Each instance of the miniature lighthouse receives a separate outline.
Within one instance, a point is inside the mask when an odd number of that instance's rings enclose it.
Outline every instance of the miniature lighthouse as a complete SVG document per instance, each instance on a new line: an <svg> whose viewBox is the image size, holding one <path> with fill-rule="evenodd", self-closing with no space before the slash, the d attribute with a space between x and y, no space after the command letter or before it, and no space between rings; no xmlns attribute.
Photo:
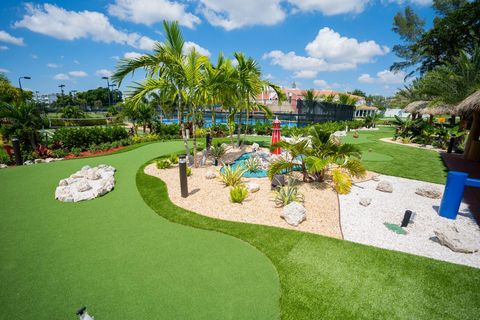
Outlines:
<svg viewBox="0 0 480 320"><path fill-rule="evenodd" d="M280 122L277 117L273 122L272 134L271 143L272 145L280 141ZM276 147L272 153L277 155L281 154L281 149Z"/></svg>

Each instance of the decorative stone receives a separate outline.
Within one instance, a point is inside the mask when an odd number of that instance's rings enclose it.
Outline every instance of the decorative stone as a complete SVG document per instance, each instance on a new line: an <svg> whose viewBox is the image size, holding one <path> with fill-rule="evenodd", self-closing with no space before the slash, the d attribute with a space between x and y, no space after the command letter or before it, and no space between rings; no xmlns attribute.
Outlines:
<svg viewBox="0 0 480 320"><path fill-rule="evenodd" d="M258 151L260 147L258 143L254 143L252 144L252 148L254 151Z"/></svg>
<svg viewBox="0 0 480 320"><path fill-rule="evenodd" d="M23 164L28 166L29 165L35 164L30 160L28 160L23 163Z"/></svg>
<svg viewBox="0 0 480 320"><path fill-rule="evenodd" d="M434 232L440 244L449 248L454 252L467 253L472 253L476 252L480 250L480 241L475 238L477 236L469 232L464 232L460 233L457 228L453 225L445 225Z"/></svg>
<svg viewBox="0 0 480 320"><path fill-rule="evenodd" d="M433 186L428 185L424 185L424 186L417 188L415 192L416 194L421 196L424 197L435 199L439 199L441 197L442 193L439 189Z"/></svg>
<svg viewBox="0 0 480 320"><path fill-rule="evenodd" d="M210 169L206 171L205 174L205 178L208 179L212 179L216 178L217 175L214 170Z"/></svg>
<svg viewBox="0 0 480 320"><path fill-rule="evenodd" d="M222 142L221 147L226 150L229 146L225 143L223 143Z"/></svg>
<svg viewBox="0 0 480 320"><path fill-rule="evenodd" d="M68 178L60 180L59 185L56 189L55 194L56 199L63 202L76 202L86 200L90 200L103 195L113 190L115 183L114 172L115 174L115 168L105 165L100 165L97 167L93 168L86 166L77 172L73 174Z"/></svg>
<svg viewBox="0 0 480 320"><path fill-rule="evenodd" d="M391 193L393 192L393 187L391 183L387 181L383 180L384 181L380 181L375 189L382 192Z"/></svg>
<svg viewBox="0 0 480 320"><path fill-rule="evenodd" d="M249 192L250 193L254 193L260 190L260 185L256 183L250 182L248 183L245 184L245 185Z"/></svg>
<svg viewBox="0 0 480 320"><path fill-rule="evenodd" d="M302 222L306 220L306 210L300 203L296 202L291 202L283 208L283 210L281 216L289 224L296 227Z"/></svg>
<svg viewBox="0 0 480 320"><path fill-rule="evenodd" d="M271 187L274 188L278 187L283 186L286 184L284 175L280 174L277 174L273 176L271 183Z"/></svg>
<svg viewBox="0 0 480 320"><path fill-rule="evenodd" d="M35 159L34 162L36 164L43 163L47 162L43 159Z"/></svg>
<svg viewBox="0 0 480 320"><path fill-rule="evenodd" d="M371 203L372 199L370 198L361 198L359 202L359 204L365 207L369 206Z"/></svg>
<svg viewBox="0 0 480 320"><path fill-rule="evenodd" d="M5 164L0 164L0 169L4 169L9 167Z"/></svg>
<svg viewBox="0 0 480 320"><path fill-rule="evenodd" d="M378 182L380 181L380 177L377 175L376 175L372 177L372 180Z"/></svg>

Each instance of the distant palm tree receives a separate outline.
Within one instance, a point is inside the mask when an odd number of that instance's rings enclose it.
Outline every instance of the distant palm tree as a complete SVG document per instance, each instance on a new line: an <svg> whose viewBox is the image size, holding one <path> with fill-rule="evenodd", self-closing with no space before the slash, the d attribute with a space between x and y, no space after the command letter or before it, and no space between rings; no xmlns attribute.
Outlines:
<svg viewBox="0 0 480 320"><path fill-rule="evenodd" d="M36 148L38 136L38 130L42 125L42 119L38 110L33 103L18 102L14 104L8 104L4 103L0 104L0 118L7 118L11 123L10 131L22 135L22 137L29 141L29 142L34 150Z"/></svg>

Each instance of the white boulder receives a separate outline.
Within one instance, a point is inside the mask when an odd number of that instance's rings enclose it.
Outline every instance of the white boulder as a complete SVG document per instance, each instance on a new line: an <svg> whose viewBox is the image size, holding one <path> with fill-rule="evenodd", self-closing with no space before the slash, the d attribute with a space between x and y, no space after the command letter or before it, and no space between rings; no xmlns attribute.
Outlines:
<svg viewBox="0 0 480 320"><path fill-rule="evenodd" d="M107 165L100 165L93 168L86 166L73 174L68 178L60 180L59 184L55 192L55 198L60 201L65 202L75 202L94 199L107 193L113 190L115 183L114 172L115 174L115 168Z"/></svg>
<svg viewBox="0 0 480 320"><path fill-rule="evenodd" d="M38 158L40 159L35 159L34 162L36 164L43 163L47 162L43 159L42 159Z"/></svg>
<svg viewBox="0 0 480 320"><path fill-rule="evenodd" d="M0 169L4 169L9 167L5 164L0 164Z"/></svg>
<svg viewBox="0 0 480 320"><path fill-rule="evenodd" d="M428 185L424 185L416 189L415 193L420 196L434 199L438 199L441 197L442 193L442 191L437 188L433 186Z"/></svg>
<svg viewBox="0 0 480 320"><path fill-rule="evenodd" d="M477 239L476 234L471 234L473 233L467 231L461 232L453 225L445 225L434 231L439 243L449 248L453 251L463 253L472 253L476 252L480 250L480 241Z"/></svg>
<svg viewBox="0 0 480 320"><path fill-rule="evenodd" d="M371 203L372 199L370 198L361 198L359 202L359 204L365 207L369 206Z"/></svg>
<svg viewBox="0 0 480 320"><path fill-rule="evenodd" d="M391 183L387 181L383 180L379 182L376 188L376 190L383 192L390 193L394 192L393 191L393 187Z"/></svg>
<svg viewBox="0 0 480 320"><path fill-rule="evenodd" d="M23 163L23 164L29 166L27 165L31 165L35 163L30 160L28 160Z"/></svg>
<svg viewBox="0 0 480 320"><path fill-rule="evenodd" d="M248 189L249 193L254 193L260 190L260 185L256 183L252 182L248 182L250 183L246 183L245 186Z"/></svg>
<svg viewBox="0 0 480 320"><path fill-rule="evenodd" d="M205 174L205 178L208 179L212 179L216 178L217 175L216 174L214 170L210 169L206 171Z"/></svg>
<svg viewBox="0 0 480 320"><path fill-rule="evenodd" d="M259 150L260 147L258 143L253 143L252 145L252 149L255 151Z"/></svg>
<svg viewBox="0 0 480 320"><path fill-rule="evenodd" d="M302 222L306 220L306 209L300 203L296 202L292 202L282 208L284 209L283 210L281 216L289 224L296 227Z"/></svg>

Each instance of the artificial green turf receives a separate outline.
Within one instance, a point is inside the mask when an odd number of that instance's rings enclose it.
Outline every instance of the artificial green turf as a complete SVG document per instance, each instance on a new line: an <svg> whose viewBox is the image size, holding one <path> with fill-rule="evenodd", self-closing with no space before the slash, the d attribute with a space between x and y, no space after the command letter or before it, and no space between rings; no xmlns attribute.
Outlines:
<svg viewBox="0 0 480 320"><path fill-rule="evenodd" d="M388 175L443 184L445 183L447 170L441 158L440 154L434 151L416 148L380 141L379 139L387 137L392 137L395 129L387 127L382 127L377 131L367 131L369 132L358 131L359 136L357 146L360 148L364 155L362 161L368 170ZM381 161L378 159L369 159L369 152L389 156L388 160ZM355 140L352 136L354 132L350 132L342 141L350 143Z"/></svg>
<svg viewBox="0 0 480 320"><path fill-rule="evenodd" d="M283 319L477 319L480 312L480 270L398 252L390 251L312 234L271 227L218 220L196 214L173 205L169 199L165 183L156 178L146 175L141 167L137 174L137 186L145 201L161 216L178 223L203 229L219 231L247 241L268 256L275 266L279 275L282 293L280 303Z"/></svg>
<svg viewBox="0 0 480 320"><path fill-rule="evenodd" d="M150 144L131 151L107 156L0 170L0 319L77 319L74 312L84 304L97 319L231 319L278 318L280 289L277 272L269 260L257 250L245 242L221 233L196 229L172 223L158 216L144 202L136 189L135 179L138 168L149 159L182 149L180 141ZM85 165L95 165L105 163L117 167L115 190L101 198L80 203L62 203L54 200L54 190L59 181Z"/></svg>

